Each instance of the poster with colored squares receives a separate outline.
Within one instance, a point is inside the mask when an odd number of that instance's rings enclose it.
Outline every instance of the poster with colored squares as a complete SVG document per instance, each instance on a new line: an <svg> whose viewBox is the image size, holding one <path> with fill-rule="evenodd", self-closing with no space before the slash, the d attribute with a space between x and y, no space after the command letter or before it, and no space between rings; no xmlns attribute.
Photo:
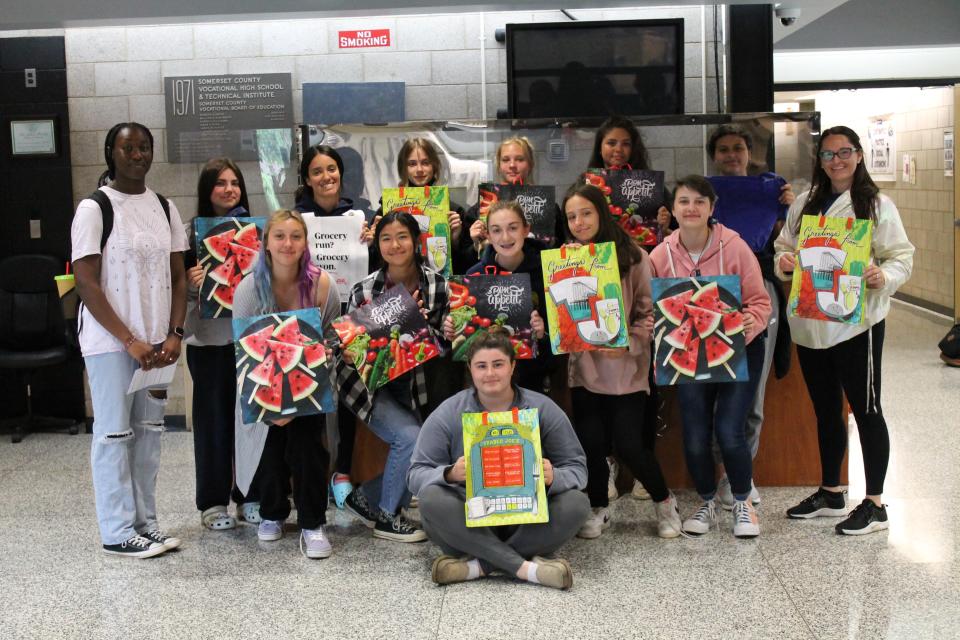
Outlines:
<svg viewBox="0 0 960 640"><path fill-rule="evenodd" d="M565 247L542 251L541 258L546 293L547 323L552 351L557 354L593 350L628 347L629 341L617 257L614 242L585 245L575 249Z"/></svg>
<svg viewBox="0 0 960 640"><path fill-rule="evenodd" d="M464 454L466 471L466 491L465 514L467 527L496 526L549 522L548 506L543 471L538 410L534 409L515 409L511 411L488 413L464 413L462 417Z"/></svg>
<svg viewBox="0 0 960 640"><path fill-rule="evenodd" d="M684 278L652 278L655 323L654 328L655 373L657 385L701 383L740 382L748 380L745 336L741 303L741 284L739 276L704 276Z"/></svg>
<svg viewBox="0 0 960 640"><path fill-rule="evenodd" d="M531 227L530 232L535 238L550 246L554 245L556 240L556 218L558 210L556 206L556 191L554 186L486 183L480 183L479 188L479 218L485 221L490 207L497 201L505 201L516 200Z"/></svg>
<svg viewBox="0 0 960 640"><path fill-rule="evenodd" d="M354 365L368 389L372 391L399 377L430 359L440 355L440 348L416 302L402 285L396 285L370 302L334 321L333 325L336 330L343 349L352 355Z"/></svg>
<svg viewBox="0 0 960 640"><path fill-rule="evenodd" d="M448 190L446 186L429 186L425 187L405 187L384 189L382 195L382 209L385 213L394 210L402 210L414 216L420 226L420 250L428 266L445 275L451 275L451 266L450 253L452 245L448 217L450 209Z"/></svg>
<svg viewBox="0 0 960 640"><path fill-rule="evenodd" d="M322 333L321 317L318 309L311 308L287 312L243 318L233 318L238 394L244 424L334 411L336 406L330 382Z"/></svg>
<svg viewBox="0 0 960 640"><path fill-rule="evenodd" d="M601 189L606 196L611 213L620 225L639 245L654 246L660 241L657 219L657 212L664 203L664 172L626 169L592 169L583 175L585 181Z"/></svg>
<svg viewBox="0 0 960 640"><path fill-rule="evenodd" d="M863 323L866 283L863 274L869 264L872 236L872 221L852 218L802 215L797 245L798 250L788 303L788 313L794 317L851 324Z"/></svg>
<svg viewBox="0 0 960 640"><path fill-rule="evenodd" d="M195 217L193 222L198 263L204 268L204 276L199 293L200 317L205 319L232 317L232 306L235 289L244 276L252 271L259 256L266 217Z"/></svg>
<svg viewBox="0 0 960 640"><path fill-rule="evenodd" d="M472 344L495 326L501 326L508 332L517 359L531 359L536 357L536 343L531 327L531 316L533 308L530 274L453 276L448 282L450 314L453 321L455 337L452 342L453 361L465 361Z"/></svg>

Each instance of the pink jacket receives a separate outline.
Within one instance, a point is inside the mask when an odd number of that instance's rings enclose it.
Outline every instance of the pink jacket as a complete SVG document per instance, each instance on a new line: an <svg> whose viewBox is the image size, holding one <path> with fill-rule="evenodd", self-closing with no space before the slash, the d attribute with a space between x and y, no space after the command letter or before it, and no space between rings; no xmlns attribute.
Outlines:
<svg viewBox="0 0 960 640"><path fill-rule="evenodd" d="M746 342L749 343L766 328L771 309L770 299L765 289L759 263L749 247L736 232L717 223L710 227L710 236L706 247L697 265L695 265L688 252L680 243L680 231L675 231L650 253L655 277L689 277L698 268L702 276L740 275L743 312L753 317L753 323L746 332Z"/></svg>

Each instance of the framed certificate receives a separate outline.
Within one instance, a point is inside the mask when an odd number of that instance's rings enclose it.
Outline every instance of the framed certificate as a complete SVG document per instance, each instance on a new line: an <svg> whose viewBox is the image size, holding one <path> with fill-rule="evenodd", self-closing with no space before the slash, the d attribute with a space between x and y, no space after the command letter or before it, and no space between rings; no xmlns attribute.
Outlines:
<svg viewBox="0 0 960 640"><path fill-rule="evenodd" d="M10 119L11 155L15 157L44 156L54 156L58 155L57 134L57 120L53 117L25 119Z"/></svg>

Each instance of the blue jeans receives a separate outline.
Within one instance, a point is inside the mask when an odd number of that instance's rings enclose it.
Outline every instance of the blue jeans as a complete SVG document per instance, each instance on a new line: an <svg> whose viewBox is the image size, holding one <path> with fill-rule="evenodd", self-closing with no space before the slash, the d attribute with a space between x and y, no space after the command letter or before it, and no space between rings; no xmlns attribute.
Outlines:
<svg viewBox="0 0 960 640"><path fill-rule="evenodd" d="M139 364L123 351L84 357L89 381L94 415L91 466L98 521L102 544L120 544L135 535L157 527L156 506L156 485L159 468L164 415L166 400L153 397L147 389L127 395L130 381Z"/></svg>
<svg viewBox="0 0 960 640"><path fill-rule="evenodd" d="M705 500L713 499L716 489L715 467L710 445L715 435L735 499L744 500L750 495L752 479L752 456L745 434L745 424L760 380L766 339L759 335L745 348L749 380L742 382L679 385L678 392L683 429L684 451L688 469L700 496Z"/></svg>
<svg viewBox="0 0 960 640"><path fill-rule="evenodd" d="M422 422L418 414L398 401L389 387L383 387L376 395L368 427L379 438L390 446L383 473L365 483L361 487L365 496L370 504L378 504L381 509L390 514L396 514L401 505L406 505L410 498L405 479Z"/></svg>

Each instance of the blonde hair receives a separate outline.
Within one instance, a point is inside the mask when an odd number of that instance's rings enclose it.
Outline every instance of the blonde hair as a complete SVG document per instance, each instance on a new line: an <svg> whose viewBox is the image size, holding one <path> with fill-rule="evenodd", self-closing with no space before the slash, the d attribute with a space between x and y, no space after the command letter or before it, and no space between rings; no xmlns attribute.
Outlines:
<svg viewBox="0 0 960 640"><path fill-rule="evenodd" d="M497 173L500 174L500 160L502 149L508 145L516 145L522 148L523 152L526 157L528 163L529 169L528 175L532 175L535 167L534 152L533 146L529 139L525 136L513 136L500 142L496 149L494 159Z"/></svg>

